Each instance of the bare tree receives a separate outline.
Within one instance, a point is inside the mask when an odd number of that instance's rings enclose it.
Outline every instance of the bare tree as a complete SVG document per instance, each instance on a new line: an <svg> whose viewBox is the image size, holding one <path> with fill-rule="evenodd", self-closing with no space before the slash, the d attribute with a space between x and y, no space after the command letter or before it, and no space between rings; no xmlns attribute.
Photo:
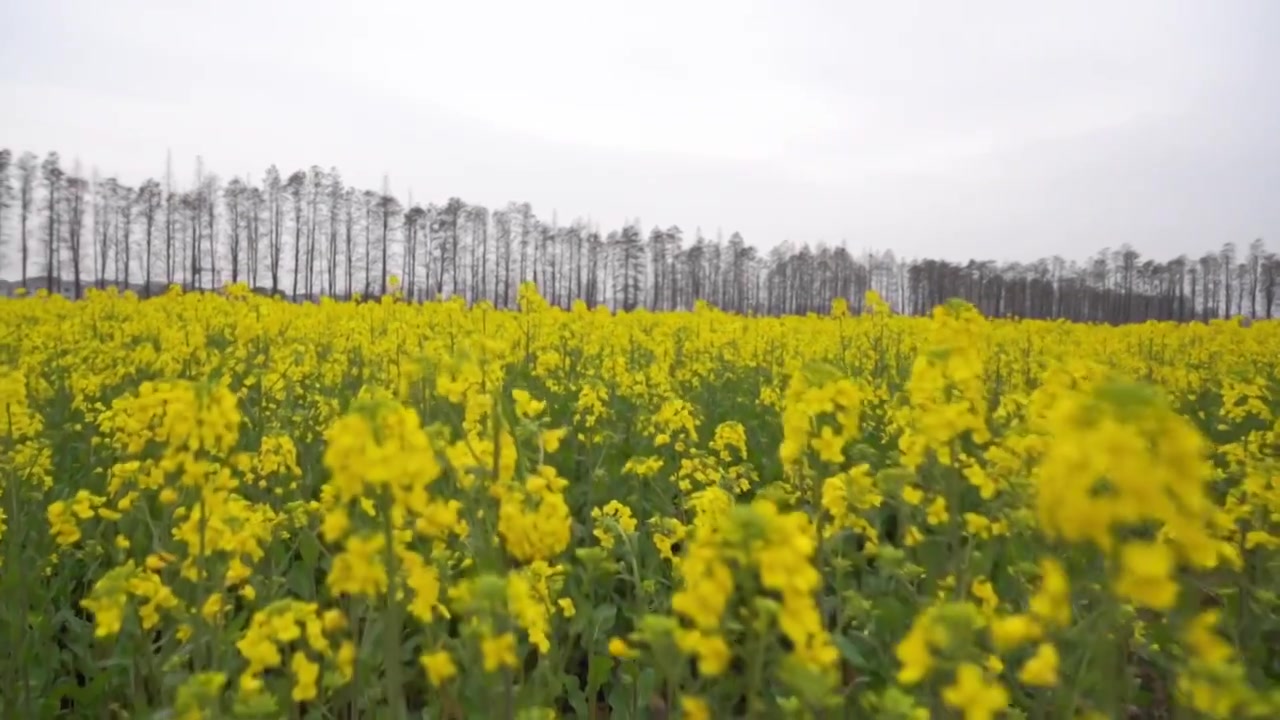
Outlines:
<svg viewBox="0 0 1280 720"><path fill-rule="evenodd" d="M299 296L299 283L302 266L301 259L304 206L303 197L306 181L306 173L302 171L295 171L287 180L284 187L285 193L291 200L294 213L294 242L292 298L296 300Z"/></svg>
<svg viewBox="0 0 1280 720"><path fill-rule="evenodd" d="M1232 291L1231 279L1235 261L1236 247L1233 242L1227 242L1222 247L1219 254L1220 264L1220 271L1224 285L1223 299L1224 303L1224 309L1222 317L1229 318L1232 313L1231 295Z"/></svg>
<svg viewBox="0 0 1280 720"><path fill-rule="evenodd" d="M46 185L47 203L46 236L46 288L49 293L54 293L54 280L57 269L58 201L64 175L60 167L60 158L57 152L50 152L42 164L42 173Z"/></svg>
<svg viewBox="0 0 1280 720"><path fill-rule="evenodd" d="M240 275L242 255L242 227L243 223L245 187L238 178L234 178L228 182L223 194L227 213L227 231L229 259L231 266L231 281L234 285L240 281Z"/></svg>
<svg viewBox="0 0 1280 720"><path fill-rule="evenodd" d="M486 297L487 291L488 243L489 210L482 205L474 205L469 208L470 246L470 278L468 294L472 302Z"/></svg>
<svg viewBox="0 0 1280 720"><path fill-rule="evenodd" d="M520 258L518 270L518 278L514 284L518 284L530 279L527 270L530 246L531 230L536 221L529 203L522 203L517 205L509 205L508 209L515 235L515 243L518 249ZM509 282L506 304L510 308L515 303L514 288Z"/></svg>
<svg viewBox="0 0 1280 720"><path fill-rule="evenodd" d="M200 280L202 269L200 261L201 257L202 238L204 229L203 214L204 196L197 184L197 188L182 194L181 205L186 214L186 218L183 225L187 233L185 251L189 259L188 268L188 288L193 289L201 287Z"/></svg>
<svg viewBox="0 0 1280 720"><path fill-rule="evenodd" d="M500 307L507 307L507 284L510 280L511 264L512 238L511 215L507 210L498 210L493 213L493 222L495 253L495 264L494 304Z"/></svg>
<svg viewBox="0 0 1280 720"><path fill-rule="evenodd" d="M280 290L280 267L283 248L283 209L281 176L276 166L272 165L267 170L264 182L267 208L269 217L268 222L268 265L271 278L271 295L275 296Z"/></svg>
<svg viewBox="0 0 1280 720"><path fill-rule="evenodd" d="M220 283L220 276L218 270L218 249L216 228L219 188L219 178L212 173L205 177L200 189L200 205L204 208L205 236L208 241L209 257L210 288L216 288ZM203 253L202 249L198 252Z"/></svg>
<svg viewBox="0 0 1280 720"><path fill-rule="evenodd" d="M450 279L450 296L458 293L458 250L460 242L460 230L463 223L466 204L460 199L455 197L449 199L445 206L437 211L431 233L441 237L437 245L438 257L434 259L436 264L435 294L443 296L446 269Z"/></svg>
<svg viewBox="0 0 1280 720"><path fill-rule="evenodd" d="M29 219L34 205L37 170L37 156L30 152L25 152L18 161L20 232L20 250L21 282L23 287L27 288L30 251L28 231Z"/></svg>
<svg viewBox="0 0 1280 720"><path fill-rule="evenodd" d="M347 188L343 193L343 207L345 278L345 294L348 300L353 296L354 244L353 240L357 194L354 188Z"/></svg>
<svg viewBox="0 0 1280 720"><path fill-rule="evenodd" d="M327 264L327 292L331 295L337 296L338 282L337 278L338 272L339 245L338 241L343 200L343 183L337 167L331 167L328 174L325 187L328 216L328 243L326 256Z"/></svg>
<svg viewBox="0 0 1280 720"><path fill-rule="evenodd" d="M420 205L414 205L405 213L403 225L404 247L402 262L402 276L405 287L406 297L413 298L417 280L418 242L425 223L426 212Z"/></svg>
<svg viewBox="0 0 1280 720"><path fill-rule="evenodd" d="M190 276L190 288L202 287L200 280L202 271L201 265L202 239L204 228L203 218L206 199L204 192L204 170L202 157L196 156L195 187L184 195L184 206L188 214L188 226L190 230L189 240Z"/></svg>
<svg viewBox="0 0 1280 720"><path fill-rule="evenodd" d="M395 198L388 193L384 193L379 199L378 206L381 222L381 238L380 242L381 264L380 295L387 295L388 269L391 240L390 232L391 228L391 219L400 215L402 211L400 204Z"/></svg>
<svg viewBox="0 0 1280 720"><path fill-rule="evenodd" d="M1273 312L1277 296L1277 291L1280 287L1280 257L1272 253L1268 253L1264 256L1262 264L1264 308L1265 317L1269 320L1273 318Z"/></svg>
<svg viewBox="0 0 1280 720"><path fill-rule="evenodd" d="M82 298L82 235L85 211L85 199L88 189L88 184L82 177L67 177L65 195L67 226L67 242L70 261L74 298Z"/></svg>
<svg viewBox="0 0 1280 720"><path fill-rule="evenodd" d="M119 189L118 183L115 178L110 178L105 181L99 182L95 181L94 216L94 280L97 288L102 289L106 287L107 277L107 270L112 244L112 228L118 216L115 210L115 204Z"/></svg>
<svg viewBox="0 0 1280 720"><path fill-rule="evenodd" d="M154 229L163 200L160 184L155 179L148 179L140 187L138 193L139 206L144 227L143 238L143 297L150 297L152 293L152 284Z"/></svg>
<svg viewBox="0 0 1280 720"><path fill-rule="evenodd" d="M1265 246L1261 238L1257 238L1250 244L1248 262L1249 295L1250 301L1250 316L1256 319L1258 315L1258 291Z"/></svg>
<svg viewBox="0 0 1280 720"><path fill-rule="evenodd" d="M279 294L286 242L293 242L293 295L354 295L362 267L365 293L386 293L395 268L410 299L453 296L511 307L518 282L532 279L551 303L566 308L578 299L623 310L642 308L664 311L686 308L701 299L734 313L822 313L835 298L845 298L860 312L863 292L875 288L896 310L920 315L953 297L964 298L990 317L1048 318L1112 323L1204 319L1241 314L1272 318L1280 289L1280 260L1256 239L1241 258L1232 242L1195 260L1179 257L1164 262L1143 257L1130 246L1103 250L1082 263L1057 257L1003 264L978 258L962 263L930 258L905 259L883 249L855 256L842 245L786 241L765 254L749 246L738 233L709 240L698 231L686 248L680 227L655 225L645 239L636 220L607 233L591 222L540 222L527 203L511 203L493 212L455 197L440 205L401 204L385 184L381 193L345 187L336 168L293 173L285 183L274 166L257 186L248 178L235 178L223 188L198 159L195 185L186 193L174 191L170 161L163 185L149 179L135 192L112 179L87 183L78 170L65 175L54 152L41 164L35 155L0 151L0 230L8 220L17 224L22 282L29 282L29 218L35 214L45 267L43 285L54 292L59 274L80 296L86 260L93 262L93 279L101 287L111 280L128 284L141 266L145 295L151 295L152 275L158 271L157 224L163 224L164 279L202 288L207 272L214 286L224 281L219 266L229 259L231 281L257 283L265 251L272 292ZM11 164L16 165L17 188L9 189ZM20 209L15 222L5 212L14 204Z"/></svg>
<svg viewBox="0 0 1280 720"><path fill-rule="evenodd" d="M371 241L374 225L373 215L377 202L378 195L370 190L365 190L360 196L361 205L364 216L364 246L363 250L364 294L368 295L372 293L371 277L372 267L372 252Z"/></svg>
<svg viewBox="0 0 1280 720"><path fill-rule="evenodd" d="M12 188L10 182L10 174L12 163L12 154L10 149L0 149L0 262L3 262L4 235L5 223L5 211L10 207Z"/></svg>
<svg viewBox="0 0 1280 720"><path fill-rule="evenodd" d="M165 257L165 279L166 285L172 285L175 280L175 269L178 255L175 248L175 207L177 202L172 187L172 160L171 153L167 153L164 195Z"/></svg>
<svg viewBox="0 0 1280 720"><path fill-rule="evenodd" d="M317 228L320 214L319 209L324 183L324 172L319 166L313 165L310 169L306 179L308 224L307 240L305 288L307 296L312 296L315 290L314 284L317 255Z"/></svg>
<svg viewBox="0 0 1280 720"><path fill-rule="evenodd" d="M133 215L136 197L133 189L126 186L121 186L118 201L118 205L120 216L118 227L118 242L116 254L118 264L121 269L117 274L116 279L122 282L124 290L130 287L132 258L131 250L132 240Z"/></svg>
<svg viewBox="0 0 1280 720"><path fill-rule="evenodd" d="M587 264L585 299L590 307L595 308L602 300L602 286L603 264L606 256L603 240L599 231L593 228L589 231L585 241L587 250Z"/></svg>
<svg viewBox="0 0 1280 720"><path fill-rule="evenodd" d="M621 309L628 311L635 310L643 301L642 295L645 269L643 264L644 248L641 229L638 224L627 224L622 230L617 239L618 262L616 269L615 287L621 289Z"/></svg>

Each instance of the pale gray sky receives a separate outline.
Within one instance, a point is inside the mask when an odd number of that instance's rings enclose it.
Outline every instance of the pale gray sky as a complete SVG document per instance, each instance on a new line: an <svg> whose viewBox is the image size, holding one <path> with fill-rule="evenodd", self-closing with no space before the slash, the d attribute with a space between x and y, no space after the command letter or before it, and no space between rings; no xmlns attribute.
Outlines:
<svg viewBox="0 0 1280 720"><path fill-rule="evenodd" d="M1280 1L871 2L782 0L510 1L4 0L0 5L0 144L18 150L59 151L65 159L132 183L163 173L166 148L172 149L178 179L189 183L197 153L221 177L336 164L351 183L378 188L385 171L398 195L439 202L452 195L491 206L528 200L541 217L592 217L608 228L638 216L644 224L741 233L764 249L783 241L847 243L851 250L891 247L899 255L1022 260L1054 253L1077 259L1124 242L1162 258L1262 237L1280 247Z"/></svg>

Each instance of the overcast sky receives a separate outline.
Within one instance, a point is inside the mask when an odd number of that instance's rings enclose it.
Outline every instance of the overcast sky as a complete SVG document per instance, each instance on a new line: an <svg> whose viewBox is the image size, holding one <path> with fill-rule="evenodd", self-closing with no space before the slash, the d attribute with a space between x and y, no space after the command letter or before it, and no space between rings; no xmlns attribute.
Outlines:
<svg viewBox="0 0 1280 720"><path fill-rule="evenodd" d="M491 206L527 200L543 218L591 217L608 230L629 219L707 233L741 231L749 242L765 249L784 241L846 243L851 250L892 248L898 255L1021 260L1055 254L1077 259L1124 242L1161 259L1261 237L1280 250L1280 3L1274 0L1071 2L808 2L804 0L484 1L6 0L0 4L0 147L62 154L65 162L133 183L163 174L166 148L172 150L177 178L190 183L196 154L220 177L249 174L259 182L266 167L337 166L349 182L378 189L386 172L396 195L438 203L453 195Z"/></svg>

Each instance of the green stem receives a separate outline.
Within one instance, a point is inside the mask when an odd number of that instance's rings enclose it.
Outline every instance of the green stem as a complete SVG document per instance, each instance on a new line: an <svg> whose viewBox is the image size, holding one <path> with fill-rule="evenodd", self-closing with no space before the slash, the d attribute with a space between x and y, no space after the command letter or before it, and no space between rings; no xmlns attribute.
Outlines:
<svg viewBox="0 0 1280 720"><path fill-rule="evenodd" d="M8 607L9 645L15 676L11 681L12 717L35 717L30 704L30 683L27 673L28 665L25 661L27 640L27 614L29 610L29 601L27 595L27 583L19 579L15 569L21 567L20 547L17 539L24 536L25 517L19 503L21 480L16 471L11 471L7 482L0 489L6 496L9 506L8 528L4 538L5 550L6 585L11 581L16 585L17 601ZM13 442L5 442L6 455L12 456ZM10 407L6 405L9 427L13 427Z"/></svg>
<svg viewBox="0 0 1280 720"><path fill-rule="evenodd" d="M1121 627L1119 606L1114 600L1104 600L1109 606L1106 612L1104 627L1105 648L1102 677L1104 684L1102 696L1108 717L1122 717L1124 691L1123 690L1125 670L1123 644L1121 636Z"/></svg>
<svg viewBox="0 0 1280 720"><path fill-rule="evenodd" d="M749 679L746 692L748 717L755 718L765 717L762 687L764 683L765 645L767 637L767 629L761 621L758 606L753 609L747 628L753 632L749 670ZM743 597L755 598L759 596L756 587L752 587Z"/></svg>
<svg viewBox="0 0 1280 720"><path fill-rule="evenodd" d="M507 720L513 720L515 713L515 702L514 693L513 670L509 669L504 672L504 707L505 711L504 716Z"/></svg>
<svg viewBox="0 0 1280 720"><path fill-rule="evenodd" d="M388 494L384 494L384 501L381 508L384 519L385 551L385 562L388 579L386 625L384 629L384 661L386 672L386 693L392 716L396 720L406 720L407 714L403 691L404 686L400 643L402 631L401 610L397 596L398 574L394 543L394 530L391 504Z"/></svg>

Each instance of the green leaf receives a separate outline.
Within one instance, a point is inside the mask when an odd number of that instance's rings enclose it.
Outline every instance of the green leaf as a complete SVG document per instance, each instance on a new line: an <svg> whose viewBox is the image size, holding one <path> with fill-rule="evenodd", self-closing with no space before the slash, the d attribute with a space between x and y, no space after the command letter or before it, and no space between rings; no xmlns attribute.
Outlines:
<svg viewBox="0 0 1280 720"><path fill-rule="evenodd" d="M659 687L660 679L656 669L649 667L645 667L640 673L638 678L639 694L642 699L646 699L655 694Z"/></svg>
<svg viewBox="0 0 1280 720"><path fill-rule="evenodd" d="M298 543L298 550L302 560L305 565L314 570L318 561L320 550L319 542L313 532L303 531L299 534Z"/></svg>
<svg viewBox="0 0 1280 720"><path fill-rule="evenodd" d="M315 580L314 567L295 563L290 568L286 577L286 586L296 597L307 599L314 597L314 584Z"/></svg>
<svg viewBox="0 0 1280 720"><path fill-rule="evenodd" d="M844 659L852 666L859 669L865 669L872 666L867 659L848 637L842 636L835 636L833 639L834 643Z"/></svg>
<svg viewBox="0 0 1280 720"><path fill-rule="evenodd" d="M633 697L633 690L628 682L611 684L607 699L611 712L610 719L628 720L633 717L632 709Z"/></svg>
<svg viewBox="0 0 1280 720"><path fill-rule="evenodd" d="M616 621L617 611L617 607L609 602L596 607L592 613L592 619L593 639L598 638L603 634L606 635L611 631Z"/></svg>
<svg viewBox="0 0 1280 720"><path fill-rule="evenodd" d="M588 697L592 696L609 681L612 671L612 660L607 654L596 654L591 657L588 664L587 687Z"/></svg>

